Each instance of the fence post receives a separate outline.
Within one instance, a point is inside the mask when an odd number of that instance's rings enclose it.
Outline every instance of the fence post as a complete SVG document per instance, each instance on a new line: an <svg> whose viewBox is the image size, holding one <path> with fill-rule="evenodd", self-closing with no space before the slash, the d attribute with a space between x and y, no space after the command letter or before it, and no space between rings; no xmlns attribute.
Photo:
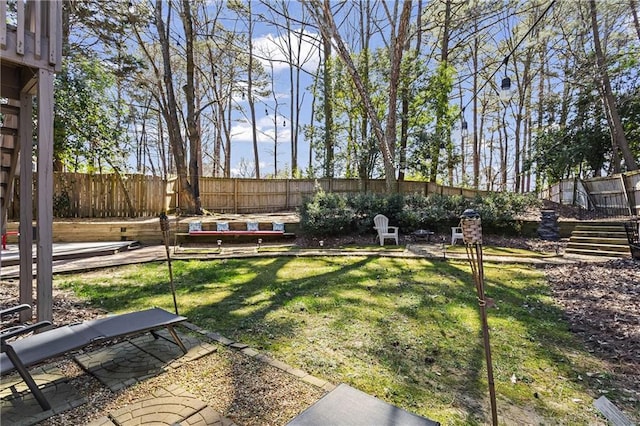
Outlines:
<svg viewBox="0 0 640 426"><path fill-rule="evenodd" d="M290 202L290 179L287 178L286 181L286 195L285 206L286 210L289 210Z"/></svg>
<svg viewBox="0 0 640 426"><path fill-rule="evenodd" d="M233 181L234 185L234 214L237 214L238 212L238 179L236 178L235 177Z"/></svg>
<svg viewBox="0 0 640 426"><path fill-rule="evenodd" d="M623 195L627 206L627 209L631 217L632 213L630 201L628 195L627 188L625 183L624 174L620 172L619 176L622 188Z"/></svg>

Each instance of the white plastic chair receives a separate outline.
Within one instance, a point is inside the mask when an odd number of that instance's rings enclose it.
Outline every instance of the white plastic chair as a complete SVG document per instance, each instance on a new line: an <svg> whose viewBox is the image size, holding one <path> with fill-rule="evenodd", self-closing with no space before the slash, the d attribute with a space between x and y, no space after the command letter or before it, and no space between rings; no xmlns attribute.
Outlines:
<svg viewBox="0 0 640 426"><path fill-rule="evenodd" d="M451 230L452 234L451 235L451 245L454 245L458 239L459 239L464 241L463 236L462 228L460 227L452 227Z"/></svg>
<svg viewBox="0 0 640 426"><path fill-rule="evenodd" d="M398 244L398 227L388 225L389 221L387 217L381 214L379 214L374 217L374 229L378 232L378 236L380 241L380 245L383 246L385 239L394 239L397 246Z"/></svg>

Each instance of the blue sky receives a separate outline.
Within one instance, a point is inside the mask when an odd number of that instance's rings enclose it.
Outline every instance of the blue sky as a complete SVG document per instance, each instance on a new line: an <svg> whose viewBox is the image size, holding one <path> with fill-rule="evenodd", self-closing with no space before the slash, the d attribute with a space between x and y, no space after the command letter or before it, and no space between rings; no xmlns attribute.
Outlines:
<svg viewBox="0 0 640 426"><path fill-rule="evenodd" d="M256 125L258 129L258 137L261 175L274 173L274 142L277 136L278 144L277 166L279 172L286 168L290 170L292 129L289 69L287 62L287 41L284 33L278 34L276 28L257 20L253 41L256 56L269 77L273 69L273 85L270 89L273 93L266 97L260 98L256 104ZM320 62L320 57L317 45L318 33L295 25L292 30L293 51L297 51L300 43L300 62L303 63L300 86L302 103L299 126L298 167L303 170L307 168L309 161L309 143L304 138L302 126L310 123L312 95L307 89L313 84L312 75L316 73ZM231 155L232 175L239 175L238 167L242 159L247 163L253 165L252 127L248 116L244 117L242 113L237 112L231 132L232 136L232 151ZM248 101L238 98L237 103L248 113ZM253 5L255 13L262 13L263 6L256 1ZM277 103L278 115L274 114ZM301 6L296 3L296 8Z"/></svg>

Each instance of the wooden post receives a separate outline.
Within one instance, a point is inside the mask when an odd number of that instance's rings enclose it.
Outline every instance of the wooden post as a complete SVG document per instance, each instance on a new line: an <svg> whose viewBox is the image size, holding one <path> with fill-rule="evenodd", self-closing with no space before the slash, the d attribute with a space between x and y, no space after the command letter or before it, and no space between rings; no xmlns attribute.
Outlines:
<svg viewBox="0 0 640 426"><path fill-rule="evenodd" d="M53 71L40 69L38 80L38 156L37 161L38 165L37 212L37 288L38 302L37 317L38 321L53 321L52 306L53 302L52 293L52 234L53 212L52 196L53 192L53 118L54 114L53 103L54 94L53 89Z"/></svg>
<svg viewBox="0 0 640 426"><path fill-rule="evenodd" d="M7 44L7 26L5 23L7 22L6 17L7 19L7 5L5 1L0 1L0 48L5 49Z"/></svg>
<svg viewBox="0 0 640 426"><path fill-rule="evenodd" d="M25 6L23 1L16 2L17 17L16 48L16 53L21 56L24 55L25 49ZM6 25L3 22L2 25Z"/></svg>
<svg viewBox="0 0 640 426"><path fill-rule="evenodd" d="M286 179L286 198L285 202L286 206L285 205L286 210L289 210L290 202L290 179Z"/></svg>
<svg viewBox="0 0 640 426"><path fill-rule="evenodd" d="M624 174L620 173L619 176L623 198L626 204L627 209L629 216L632 216L633 214L626 184Z"/></svg>
<svg viewBox="0 0 640 426"><path fill-rule="evenodd" d="M21 94L19 120L19 141L16 145L16 150L19 145L21 151L20 158L20 178L19 183L20 205L20 224L19 249L20 259L19 280L20 284L19 295L20 304L28 304L32 307L33 301L33 237L32 233L33 221L33 181L32 148L33 122L32 117L33 109L32 96L30 92L23 91ZM20 320L24 322L32 320L33 310L20 312Z"/></svg>
<svg viewBox="0 0 640 426"><path fill-rule="evenodd" d="M236 177L233 181L234 195L234 214L237 214L238 212L238 180Z"/></svg>
<svg viewBox="0 0 640 426"><path fill-rule="evenodd" d="M60 71L62 66L62 1L49 1L47 5L48 7L48 17L49 21L48 25L49 41L49 64L54 67L55 71Z"/></svg>

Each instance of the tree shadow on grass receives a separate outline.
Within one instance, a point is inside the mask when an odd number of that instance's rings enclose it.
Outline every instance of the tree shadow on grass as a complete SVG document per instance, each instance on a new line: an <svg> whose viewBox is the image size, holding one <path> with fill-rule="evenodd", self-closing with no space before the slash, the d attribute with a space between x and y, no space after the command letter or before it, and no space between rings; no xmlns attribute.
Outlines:
<svg viewBox="0 0 640 426"><path fill-rule="evenodd" d="M433 401L436 407L450 406L452 393L454 406L467 413L466 422L476 423L480 412L487 413L485 377L483 373L484 355L478 317L476 294L469 268L461 264L423 260L415 266L407 267L407 261L392 258L358 257L354 260L340 257L316 258L303 266L319 272L300 276L284 272L295 259L288 256L264 259L244 260L174 262L180 312L196 324L236 340L269 350L278 345L286 345L297 339L303 344L295 359L300 367L329 380L346 382L400 406L425 415L425 401ZM523 288L509 284L514 277L505 269L502 276L490 273L486 279L487 295L495 299L501 309L489 311L490 326L496 331L511 321L526 330L525 342L518 340L501 344L524 345L547 364L562 364L557 371L574 381L575 373L566 361L564 341L570 334L554 326L561 317L561 311L546 299L549 288L542 284ZM122 310L137 308L157 297L171 306L168 280L143 286L131 281L106 289L99 298L114 298ZM508 395L510 370L495 378L498 394ZM529 396L521 397L551 414L555 411ZM330 358L336 353L349 359L351 371L341 364L340 358ZM506 355L498 350L494 356L494 362ZM318 330L305 330L313 324ZM476 317L471 322L466 316Z"/></svg>

